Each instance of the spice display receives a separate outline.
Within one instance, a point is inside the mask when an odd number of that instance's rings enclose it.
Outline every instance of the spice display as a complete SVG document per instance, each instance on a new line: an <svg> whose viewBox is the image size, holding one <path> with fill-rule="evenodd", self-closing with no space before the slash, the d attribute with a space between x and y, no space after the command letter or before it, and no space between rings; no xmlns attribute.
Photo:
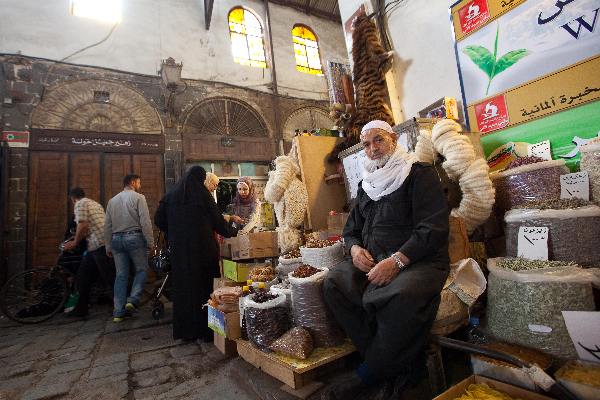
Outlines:
<svg viewBox="0 0 600 400"><path fill-rule="evenodd" d="M313 341L309 332L305 329L301 327L294 327L287 332L270 345L270 349L278 353L288 356L300 359L307 359L313 349Z"/></svg>
<svg viewBox="0 0 600 400"><path fill-rule="evenodd" d="M324 300L322 288L323 281L328 271L326 268L317 273L305 278L294 278L291 273L289 279L292 286L292 306L295 325L305 328L309 331L314 341L316 347L331 347L336 346L342 343L344 335L326 305Z"/></svg>
<svg viewBox="0 0 600 400"><path fill-rule="evenodd" d="M269 266L259 267L254 268L249 272L248 277L252 280L258 282L269 282L276 278L277 274L273 267Z"/></svg>
<svg viewBox="0 0 600 400"><path fill-rule="evenodd" d="M300 251L299 249L295 249L283 255L280 257L288 260L291 259L300 258L301 256Z"/></svg>
<svg viewBox="0 0 600 400"><path fill-rule="evenodd" d="M552 358L544 353L531 349L507 343L499 342L495 342L482 345L486 348L516 357L525 362L532 364L537 364L541 369L546 370L552 365ZM476 357L492 364L512 368L517 368L516 366L510 363L485 356L477 355Z"/></svg>
<svg viewBox="0 0 600 400"><path fill-rule="evenodd" d="M467 389L465 393L459 397L458 397L453 400L519 400L497 390L490 387L484 383L480 383L478 384L470 384Z"/></svg>
<svg viewBox="0 0 600 400"><path fill-rule="evenodd" d="M306 241L305 247L308 248L322 248L334 245L337 242L326 239L321 239L310 236L309 236Z"/></svg>
<svg viewBox="0 0 600 400"><path fill-rule="evenodd" d="M540 200L528 201L521 204L518 208L525 209L571 209L583 207L588 206L593 204L592 202L577 198L571 198L569 199L552 199Z"/></svg>
<svg viewBox="0 0 600 400"><path fill-rule="evenodd" d="M301 247L300 251L302 255L302 259L303 263L316 267L323 268L331 268L343 261L344 257L343 246L341 242L332 242L328 240L315 239L313 240L307 240L307 246L314 246L312 247Z"/></svg>
<svg viewBox="0 0 600 400"><path fill-rule="evenodd" d="M498 267L514 271L521 271L541 269L548 268L553 268L569 266L570 267L578 267L577 263L571 262L558 261L538 260L530 260L523 258L501 258L497 263Z"/></svg>
<svg viewBox="0 0 600 400"><path fill-rule="evenodd" d="M511 162L506 168L507 169L511 169L525 165L546 161L546 160L540 157L534 156L526 156L524 157L519 157Z"/></svg>
<svg viewBox="0 0 600 400"><path fill-rule="evenodd" d="M259 303L264 303L273 299L277 298L277 295L266 292L261 291L257 293L256 293L251 297L254 302Z"/></svg>
<svg viewBox="0 0 600 400"><path fill-rule="evenodd" d="M584 266L591 266L600 265L600 247L598 243L600 236L600 206L593 205L579 208L558 210L548 209L543 210L529 209L517 209L508 211L505 216L506 253L508 257L516 257L518 253L518 242L519 228L523 226L528 227L548 227L548 256L549 260L572 261Z"/></svg>
<svg viewBox="0 0 600 400"><path fill-rule="evenodd" d="M276 295L264 292L252 295L246 298L244 315L247 334L250 342L262 349L266 349L278 338L289 329L289 312L286 303L285 295ZM270 299L263 302L257 302L253 300L253 296L259 296L257 300L262 300L268 297L275 296Z"/></svg>
<svg viewBox="0 0 600 400"><path fill-rule="evenodd" d="M538 262L525 260L509 262L517 271L500 267L498 264L507 265L505 261L493 258L488 260L488 286L487 313L488 322L487 331L494 338L540 350L557 357L566 358L576 357L576 351L571 341L562 316L561 310L580 311L593 311L595 308L591 284L599 279L590 271L570 265L556 266L556 263L550 264L550 268L535 269L528 266L529 263L539 266Z"/></svg>
<svg viewBox="0 0 600 400"><path fill-rule="evenodd" d="M596 388L600 388L600 366L589 363L573 362L569 362L556 373L556 377L565 379L574 382L592 386Z"/></svg>
<svg viewBox="0 0 600 400"><path fill-rule="evenodd" d="M596 141L588 143L580 148L581 155L580 170L588 172L590 187L590 199L597 204L600 205L600 140L596 138Z"/></svg>
<svg viewBox="0 0 600 400"><path fill-rule="evenodd" d="M560 199L560 176L569 173L564 160L553 160L533 163L491 174L492 181L496 190L496 202L495 206L498 213L502 215L508 210L515 208L528 201L539 200Z"/></svg>
<svg viewBox="0 0 600 400"><path fill-rule="evenodd" d="M322 271L309 265L302 265L292 272L292 276L298 278L306 278L315 274Z"/></svg>

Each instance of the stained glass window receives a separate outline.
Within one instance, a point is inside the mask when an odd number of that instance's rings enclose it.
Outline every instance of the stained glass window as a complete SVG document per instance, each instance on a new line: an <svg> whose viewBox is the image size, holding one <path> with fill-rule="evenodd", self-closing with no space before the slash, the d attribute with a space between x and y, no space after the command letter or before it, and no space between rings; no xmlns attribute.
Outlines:
<svg viewBox="0 0 600 400"><path fill-rule="evenodd" d="M295 25L292 30L295 57L296 61L296 67L298 71L316 75L323 75L318 45L318 41L311 29L303 25Z"/></svg>
<svg viewBox="0 0 600 400"><path fill-rule="evenodd" d="M263 30L260 22L256 16L251 12L243 8L238 7L231 10L228 17L230 34L232 45L232 52L236 63L253 67L266 68L266 62L263 38Z"/></svg>

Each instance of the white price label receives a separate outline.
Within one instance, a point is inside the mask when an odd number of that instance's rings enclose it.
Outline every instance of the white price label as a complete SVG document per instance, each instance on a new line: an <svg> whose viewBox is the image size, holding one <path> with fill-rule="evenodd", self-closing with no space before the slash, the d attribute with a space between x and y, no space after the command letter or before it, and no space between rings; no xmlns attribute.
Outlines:
<svg viewBox="0 0 600 400"><path fill-rule="evenodd" d="M569 174L561 175L560 179L561 187L561 199L566 199L577 198L589 201L589 177L587 171L580 172L574 173Z"/></svg>
<svg viewBox="0 0 600 400"><path fill-rule="evenodd" d="M518 239L518 257L534 260L548 260L548 237L549 227L526 227L522 226L519 228Z"/></svg>
<svg viewBox="0 0 600 400"><path fill-rule="evenodd" d="M545 160L552 160L550 143L549 139L535 144L528 145L528 156L534 156L539 157Z"/></svg>

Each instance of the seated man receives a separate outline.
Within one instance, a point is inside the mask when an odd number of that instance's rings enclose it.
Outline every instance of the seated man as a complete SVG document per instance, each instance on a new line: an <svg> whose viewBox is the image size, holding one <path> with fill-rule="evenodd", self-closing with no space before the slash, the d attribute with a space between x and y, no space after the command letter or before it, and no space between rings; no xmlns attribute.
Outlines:
<svg viewBox="0 0 600 400"><path fill-rule="evenodd" d="M418 162L413 154L408 153L397 144L397 136L386 122L375 120L365 125L360 135L368 158L365 162L362 181L359 185L356 202L343 231L345 245L352 257L331 269L324 283L324 296L329 307L362 356L364 362L346 380L329 388L323 393L323 398L342 399L366 398L385 383L395 380L394 391L400 392L409 385L417 362L422 359L424 348L439 305L441 291L449 271L448 241L449 217L447 202L435 169L430 165Z"/></svg>

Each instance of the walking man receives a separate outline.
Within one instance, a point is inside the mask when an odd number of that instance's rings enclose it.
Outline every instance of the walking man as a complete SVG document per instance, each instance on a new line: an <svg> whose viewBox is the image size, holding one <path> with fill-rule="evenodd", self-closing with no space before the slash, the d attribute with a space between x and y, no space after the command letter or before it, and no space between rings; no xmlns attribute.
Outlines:
<svg viewBox="0 0 600 400"><path fill-rule="evenodd" d="M77 271L76 280L76 288L79 293L79 298L75 307L68 315L74 317L85 317L88 313L89 298L91 286L99 277L108 288L112 287L114 280L114 270L106 254L104 237L105 215L103 207L95 201L85 197L85 191L79 187L71 188L69 195L74 207L74 215L77 226L74 240L65 244L64 248L67 252L74 249L81 243L87 240L87 250Z"/></svg>
<svg viewBox="0 0 600 400"><path fill-rule="evenodd" d="M139 175L130 174L123 178L124 189L109 201L107 208L104 235L107 255L115 259L116 275L114 286L114 303L113 322L120 322L130 312L135 310L139 303L146 277L146 271L148 264L148 253L153 244L153 232L147 204L145 197L139 193L141 189L141 180ZM130 263L133 262L135 273L130 295L127 298L127 288Z"/></svg>

